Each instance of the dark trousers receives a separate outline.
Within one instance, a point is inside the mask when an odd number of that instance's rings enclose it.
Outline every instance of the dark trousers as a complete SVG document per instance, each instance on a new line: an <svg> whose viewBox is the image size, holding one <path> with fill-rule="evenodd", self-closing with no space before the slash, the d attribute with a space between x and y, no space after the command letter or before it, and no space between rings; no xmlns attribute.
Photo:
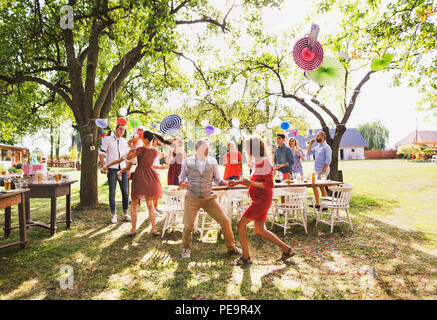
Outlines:
<svg viewBox="0 0 437 320"><path fill-rule="evenodd" d="M110 208L112 213L116 212L116 204L115 200L116 188L117 180L119 184L122 195L122 203L123 211L126 212L128 211L129 197L129 190L128 173L124 172L122 175L122 180L118 181L117 173L120 170L114 169L109 168L107 176L108 180L109 188L109 200Z"/></svg>

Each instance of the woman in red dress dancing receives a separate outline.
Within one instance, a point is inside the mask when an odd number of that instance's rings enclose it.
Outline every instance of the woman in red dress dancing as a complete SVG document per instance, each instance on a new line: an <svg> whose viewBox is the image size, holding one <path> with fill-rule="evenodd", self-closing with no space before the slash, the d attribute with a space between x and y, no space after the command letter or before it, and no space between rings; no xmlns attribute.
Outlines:
<svg viewBox="0 0 437 320"><path fill-rule="evenodd" d="M249 193L252 200L252 204L248 208L239 220L237 224L241 246L243 252L241 257L233 261L231 265L240 265L252 263L249 253L247 227L250 222L254 221L255 228L255 232L267 240L278 246L282 249L282 256L277 260L285 260L293 256L295 252L292 248L284 243L274 234L265 228L265 222L268 211L272 203L274 182L273 184L273 167L267 156L268 152L265 142L259 137L251 137L245 141L245 148L248 158L254 159L254 164L251 179L246 179L234 181L230 181L229 184L232 187L238 184L249 186Z"/></svg>
<svg viewBox="0 0 437 320"><path fill-rule="evenodd" d="M156 200L162 197L161 185L158 173L152 168L156 157L158 156L158 150L152 146L152 140L157 139L169 146L170 142L165 140L159 135L148 131L144 131L143 138L143 146L136 149L132 149L126 158L129 160L137 157L137 166L132 179L131 204L131 218L132 228L128 235L134 235L136 232L137 212L138 200L145 199L148 207L149 217L152 227L151 234L155 236L159 235L156 229L155 209L153 203Z"/></svg>
<svg viewBox="0 0 437 320"><path fill-rule="evenodd" d="M180 137L176 137L172 145L174 146L172 151L169 152L166 159L166 164L169 165L168 176L168 185L179 185L179 177L181 170L183 161L186 157L184 150L184 142Z"/></svg>

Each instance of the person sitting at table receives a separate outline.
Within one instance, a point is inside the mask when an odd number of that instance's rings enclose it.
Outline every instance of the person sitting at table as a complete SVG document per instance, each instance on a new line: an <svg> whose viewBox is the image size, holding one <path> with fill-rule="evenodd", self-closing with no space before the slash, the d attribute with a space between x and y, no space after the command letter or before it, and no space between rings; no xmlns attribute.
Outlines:
<svg viewBox="0 0 437 320"><path fill-rule="evenodd" d="M294 163L292 166L292 172L295 173L299 173L302 177L303 175L303 171L302 162L305 158L303 152L303 150L298 147L298 142L296 138L294 137L290 137L289 142L288 141L289 146L292 150L295 158L294 159Z"/></svg>
<svg viewBox="0 0 437 320"><path fill-rule="evenodd" d="M252 200L252 203L238 221L237 225L242 251L242 255L231 263L231 265L242 265L252 263L249 252L248 242L247 225L253 221L255 226L255 233L259 235L282 249L282 256L277 260L285 260L295 255L295 251L284 243L274 234L265 228L265 221L270 207L272 203L273 195L273 167L268 157L269 152L263 139L259 137L251 137L244 141L246 154L254 158L254 164L251 179L246 179L229 182L230 187L234 187L235 185L242 184L249 187L249 193Z"/></svg>
<svg viewBox="0 0 437 320"><path fill-rule="evenodd" d="M285 144L285 134L277 134L277 143L278 147L275 151L274 156L274 160L275 170L282 172L283 176L283 180L287 180L291 176L292 172L292 166L294 163L294 156L292 151L290 147Z"/></svg>
<svg viewBox="0 0 437 320"><path fill-rule="evenodd" d="M242 172L242 156L240 152L236 148L235 142L232 141L228 143L228 148L229 152L224 155L223 162L225 169L223 179L227 181L234 180L239 180Z"/></svg>
<svg viewBox="0 0 437 320"><path fill-rule="evenodd" d="M182 237L183 246L182 251L182 258L190 258L191 254L192 240L192 234L198 210L202 208L216 221L221 225L225 243L229 254L242 254L241 248L236 247L230 221L217 201L217 195L212 192L212 182L214 181L216 185L223 186L229 186L228 182L221 180L216 159L209 156L209 142L204 139L200 139L195 144L195 154L184 160L179 178L180 185L182 189L188 189L185 196L184 203L184 215L183 219L184 227Z"/></svg>
<svg viewBox="0 0 437 320"><path fill-rule="evenodd" d="M319 131L316 136L316 139L313 139L308 142L309 146L308 151L309 156L314 154L315 158L314 171L315 169L315 178L320 180L322 175L328 176L330 171L330 165L332 157L332 151L330 146L326 142L326 135L323 131ZM316 201L315 205L316 209L320 209L320 195L317 187L313 187L314 192ZM325 187L319 187L323 197L327 197L327 192ZM313 149L312 150L312 145L316 141L320 144Z"/></svg>

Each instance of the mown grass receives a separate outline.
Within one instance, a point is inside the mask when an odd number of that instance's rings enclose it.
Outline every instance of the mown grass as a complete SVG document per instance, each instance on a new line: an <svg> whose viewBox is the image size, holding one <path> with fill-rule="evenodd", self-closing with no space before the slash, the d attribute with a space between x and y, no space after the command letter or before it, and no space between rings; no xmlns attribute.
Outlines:
<svg viewBox="0 0 437 320"><path fill-rule="evenodd" d="M166 234L163 239L149 236L150 226L145 205L141 205L138 234L133 238L124 236L131 226L127 223L110 224L109 208L107 204L107 186L103 175L99 176L99 199L102 204L96 209L82 210L75 205L79 202L78 184L74 184L72 200L74 207L72 228L68 230L60 224L56 235L50 238L48 230L36 228L28 229L29 246L25 251L15 247L0 251L0 299L292 299L437 299L437 241L435 235L437 228L436 194L437 165L428 163L412 163L399 160L378 161L344 161L339 164L345 180L354 185L354 193L351 201L354 231L350 231L348 225L337 225L331 235L328 226L322 224L315 228L315 216L310 215L308 236L299 225L291 227L284 238L281 228L274 227L273 231L286 242L292 244L297 252L296 256L287 263L276 262L281 252L274 246L259 238L250 227L249 238L254 264L248 267L233 267L228 264L232 258L227 256L221 234L211 231L201 239L194 235L191 260L180 259L181 231L174 231ZM49 200L31 199L32 219L45 221L49 219ZM62 290L59 283L61 265L72 265L74 272L74 290ZM58 203L58 215L62 218L66 205L61 199ZM2 239L1 244L18 239L18 231L13 229L10 240ZM164 217L158 217L158 231L162 226ZM17 212L13 209L13 224L17 224ZM118 191L118 212L121 212L121 198ZM238 242L235 217L232 224ZM305 169L309 171L313 163L304 163ZM71 171L69 175L79 177L79 172ZM162 172L163 184L166 180Z"/></svg>

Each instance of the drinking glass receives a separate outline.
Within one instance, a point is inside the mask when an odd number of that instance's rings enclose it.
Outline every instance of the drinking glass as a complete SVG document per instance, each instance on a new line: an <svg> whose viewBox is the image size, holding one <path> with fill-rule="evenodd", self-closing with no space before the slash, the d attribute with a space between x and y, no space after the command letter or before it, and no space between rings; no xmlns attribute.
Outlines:
<svg viewBox="0 0 437 320"><path fill-rule="evenodd" d="M329 174L325 173L322 172L320 176L320 179L324 181L327 180L328 175Z"/></svg>
<svg viewBox="0 0 437 320"><path fill-rule="evenodd" d="M11 190L11 182L10 178L6 178L4 181L4 186L5 190Z"/></svg>

